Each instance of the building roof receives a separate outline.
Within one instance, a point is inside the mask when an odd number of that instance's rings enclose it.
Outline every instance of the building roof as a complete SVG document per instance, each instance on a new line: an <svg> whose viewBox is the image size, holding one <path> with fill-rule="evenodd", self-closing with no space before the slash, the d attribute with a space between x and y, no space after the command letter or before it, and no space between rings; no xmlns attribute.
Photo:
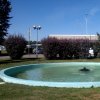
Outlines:
<svg viewBox="0 0 100 100"><path fill-rule="evenodd" d="M52 34L54 35L49 35L49 37L53 37L59 39L83 39L96 40L98 39L98 36L96 35L62 35Z"/></svg>

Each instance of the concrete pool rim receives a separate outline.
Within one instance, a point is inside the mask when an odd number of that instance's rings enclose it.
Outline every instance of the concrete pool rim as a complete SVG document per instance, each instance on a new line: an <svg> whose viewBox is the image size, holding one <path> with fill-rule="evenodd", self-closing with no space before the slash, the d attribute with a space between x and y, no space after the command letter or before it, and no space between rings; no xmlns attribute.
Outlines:
<svg viewBox="0 0 100 100"><path fill-rule="evenodd" d="M83 87L87 88L94 87L100 87L100 82L50 82L40 81L28 80L12 77L8 75L12 73L9 72L12 72L12 69L14 74L14 70L15 72L17 68L17 71L22 68L22 69L26 67L27 68L26 66L33 65L38 65L43 64L41 65L45 64L43 65L50 64L70 64L71 63L76 64L74 63L82 64L84 63L89 64L99 64L100 66L100 63L98 62L62 62L60 63L44 63L34 64L30 64L18 66L16 66L4 69L0 71L0 78L4 80L5 82L10 83L20 84L32 86L41 86L56 87L60 87L75 88L83 88Z"/></svg>

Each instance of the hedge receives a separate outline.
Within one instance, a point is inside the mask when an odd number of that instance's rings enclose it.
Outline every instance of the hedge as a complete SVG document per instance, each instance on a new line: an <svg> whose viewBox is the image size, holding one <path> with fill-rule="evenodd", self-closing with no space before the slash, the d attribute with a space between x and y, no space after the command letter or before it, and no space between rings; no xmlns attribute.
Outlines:
<svg viewBox="0 0 100 100"><path fill-rule="evenodd" d="M80 58L82 57L83 58L88 56L88 51L90 47L93 47L94 43L94 41L90 41L87 39L62 39L52 38L48 37L50 38L44 38L42 41L43 48L44 52L44 56L48 59L67 59Z"/></svg>

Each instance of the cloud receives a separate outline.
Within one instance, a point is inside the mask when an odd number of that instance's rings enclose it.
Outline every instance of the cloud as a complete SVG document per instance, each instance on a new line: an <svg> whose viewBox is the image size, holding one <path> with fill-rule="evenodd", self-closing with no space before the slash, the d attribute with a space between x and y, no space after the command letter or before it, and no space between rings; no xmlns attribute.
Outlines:
<svg viewBox="0 0 100 100"><path fill-rule="evenodd" d="M89 13L89 14L93 16L100 11L100 9L98 8L92 8Z"/></svg>

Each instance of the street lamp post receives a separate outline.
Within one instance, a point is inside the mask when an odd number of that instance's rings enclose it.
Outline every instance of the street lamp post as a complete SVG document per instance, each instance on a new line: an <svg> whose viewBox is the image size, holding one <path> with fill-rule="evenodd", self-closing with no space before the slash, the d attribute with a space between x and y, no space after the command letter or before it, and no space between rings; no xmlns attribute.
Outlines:
<svg viewBox="0 0 100 100"><path fill-rule="evenodd" d="M85 14L85 18L86 28L86 35L88 35L87 37L89 36L89 41L89 45L90 47L91 38L91 34L90 37L88 33L88 14Z"/></svg>
<svg viewBox="0 0 100 100"><path fill-rule="evenodd" d="M85 14L85 18L86 26L86 36L87 34L87 27L88 21L87 20L88 14Z"/></svg>
<svg viewBox="0 0 100 100"><path fill-rule="evenodd" d="M29 28L29 36L28 47L28 53L30 57L30 47L31 49L30 45L31 46L30 42L31 32L31 28Z"/></svg>
<svg viewBox="0 0 100 100"><path fill-rule="evenodd" d="M38 58L38 30L42 29L41 28L41 26L37 26L35 25L33 26L34 30L37 30L37 34L36 47L36 58Z"/></svg>

